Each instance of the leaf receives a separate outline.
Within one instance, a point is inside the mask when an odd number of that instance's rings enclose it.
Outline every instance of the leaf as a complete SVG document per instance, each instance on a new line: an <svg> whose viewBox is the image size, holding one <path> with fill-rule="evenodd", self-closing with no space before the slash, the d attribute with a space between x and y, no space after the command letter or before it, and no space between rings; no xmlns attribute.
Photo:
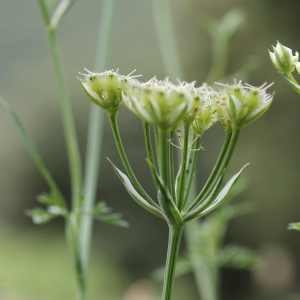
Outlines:
<svg viewBox="0 0 300 300"><path fill-rule="evenodd" d="M108 224L114 225L122 227L127 227L129 226L128 222L123 219L121 214L112 212L111 208L109 208L105 202L99 202L95 207L93 211L93 217L98 220Z"/></svg>
<svg viewBox="0 0 300 300"><path fill-rule="evenodd" d="M62 19L70 9L75 2L77 0L60 0L56 6L50 20L50 28L55 29L57 28L59 24Z"/></svg>
<svg viewBox="0 0 300 300"><path fill-rule="evenodd" d="M0 105L3 109L9 115L13 125L17 131L26 150L33 161L38 170L47 183L49 188L53 194L55 194L63 199L63 197L55 181L51 175L49 170L46 165L36 146L29 136L18 115L4 99L0 97Z"/></svg>
<svg viewBox="0 0 300 300"><path fill-rule="evenodd" d="M220 254L218 258L220 266L233 268L240 269L248 269L254 267L257 263L259 259L257 255L252 251L246 248L238 246L228 246L223 249Z"/></svg>
<svg viewBox="0 0 300 300"><path fill-rule="evenodd" d="M47 223L56 217L57 216L53 214L44 209L38 208L34 208L34 209L27 211L26 214L32 218L33 223L38 225Z"/></svg>
<svg viewBox="0 0 300 300"><path fill-rule="evenodd" d="M288 230L295 230L300 231L300 222L296 222L294 223L290 223L288 226Z"/></svg>
<svg viewBox="0 0 300 300"><path fill-rule="evenodd" d="M165 208L166 214L168 213L168 210L170 210L171 217L172 217L176 218L177 222L181 222L182 220L181 214L180 213L172 198L172 196L169 191L165 186L163 181L159 174L158 174L151 161L149 160L147 160L147 162L152 171L153 174L157 184L164 198L165 199L169 202L168 203ZM169 205L170 203L170 207Z"/></svg>
<svg viewBox="0 0 300 300"><path fill-rule="evenodd" d="M250 164L245 164L247 165L244 165L238 173L237 173L230 179L219 193L216 198L210 206L202 212L203 214L204 215L205 215L213 211L221 205L223 204L223 199L224 201L231 190L231 189L238 179L241 174L244 170Z"/></svg>
<svg viewBox="0 0 300 300"><path fill-rule="evenodd" d="M292 78L285 77L286 79L292 87L297 94L300 94L300 85Z"/></svg>
<svg viewBox="0 0 300 300"><path fill-rule="evenodd" d="M64 200L60 197L55 194L51 193L49 194L43 194L39 195L37 201L42 204L48 206L56 206L61 208L64 209L66 208Z"/></svg>
<svg viewBox="0 0 300 300"><path fill-rule="evenodd" d="M120 179L125 188L134 201L139 205L148 211L157 216L161 218L163 218L163 216L160 210L154 206L152 205L139 194L136 190L127 176L127 175L117 168L111 160L109 160L114 170Z"/></svg>
<svg viewBox="0 0 300 300"><path fill-rule="evenodd" d="M224 39L225 40L223 41L228 43L231 38L235 35L245 21L245 17L244 12L238 9L233 9L228 12L228 13L224 15L222 19L214 24L212 29L213 33L218 35L219 37Z"/></svg>
<svg viewBox="0 0 300 300"><path fill-rule="evenodd" d="M215 199L206 209L198 211L199 212L194 213L192 218L205 216L214 211L220 206L224 203L227 198L227 196L243 171L250 164L247 164L242 167L240 171L233 176L232 177L225 185L221 191L219 193ZM186 218L191 220L191 217Z"/></svg>

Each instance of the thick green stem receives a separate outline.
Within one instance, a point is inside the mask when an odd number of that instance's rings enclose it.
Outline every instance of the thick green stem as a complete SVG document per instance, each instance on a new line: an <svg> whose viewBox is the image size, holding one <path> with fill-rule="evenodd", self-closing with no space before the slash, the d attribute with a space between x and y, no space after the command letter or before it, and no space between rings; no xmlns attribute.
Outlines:
<svg viewBox="0 0 300 300"><path fill-rule="evenodd" d="M104 126L104 115L102 111L94 105L91 105L90 112L88 130L87 146L85 170L84 194L83 211L92 211L95 202L98 183L99 168L102 151L102 145ZM109 45L109 38L112 26L113 12L115 0L104 0L101 8L101 12L99 28L99 33L96 58L96 66L97 70L103 70L106 64ZM89 261L91 243L92 227L92 215L86 214L82 216L80 232L81 250L81 254L85 270L87 270Z"/></svg>
<svg viewBox="0 0 300 300"><path fill-rule="evenodd" d="M162 300L171 300L174 281L176 268L176 264L180 247L181 243L183 230L183 226L174 226L170 225L169 228L169 235L167 255L166 263L165 268L164 285L163 287Z"/></svg>

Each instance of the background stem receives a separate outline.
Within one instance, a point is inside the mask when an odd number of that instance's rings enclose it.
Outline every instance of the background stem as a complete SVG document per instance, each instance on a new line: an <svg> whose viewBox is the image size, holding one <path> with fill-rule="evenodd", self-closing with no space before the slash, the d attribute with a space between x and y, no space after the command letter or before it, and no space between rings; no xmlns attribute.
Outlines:
<svg viewBox="0 0 300 300"><path fill-rule="evenodd" d="M87 147L85 162L84 194L83 211L92 211L95 202L98 183L99 168L102 151L102 145L104 126L104 114L96 105L90 105L90 110L88 130ZM99 32L96 57L96 67L97 71L101 71L105 69L108 54L109 44L109 38L111 33L113 16L113 12L115 4L115 0L103 0L99 26ZM91 243L92 229L92 218L89 214L85 214L82 218L80 232L80 240L81 254L84 266L87 270L89 261Z"/></svg>
<svg viewBox="0 0 300 300"><path fill-rule="evenodd" d="M165 266L164 286L163 289L162 300L171 300L172 294L173 285L175 276L176 264L180 246L182 237L183 227L181 226L174 226L170 225L169 228L169 238L168 245L167 258Z"/></svg>
<svg viewBox="0 0 300 300"><path fill-rule="evenodd" d="M74 118L72 106L70 97L65 82L63 69L58 49L56 35L56 31L54 30L48 29L48 37L49 45L53 63L55 74L57 81L60 100L59 102L62 119L64 134L66 142L69 164L71 180L72 198L73 209L80 209L82 181L81 174L81 161L77 137Z"/></svg>
<svg viewBox="0 0 300 300"><path fill-rule="evenodd" d="M160 50L164 67L168 75L172 77L181 77L183 73L181 67L180 61L177 49L176 40L173 26L172 17L169 0L153 0L153 12L157 34L159 42Z"/></svg>

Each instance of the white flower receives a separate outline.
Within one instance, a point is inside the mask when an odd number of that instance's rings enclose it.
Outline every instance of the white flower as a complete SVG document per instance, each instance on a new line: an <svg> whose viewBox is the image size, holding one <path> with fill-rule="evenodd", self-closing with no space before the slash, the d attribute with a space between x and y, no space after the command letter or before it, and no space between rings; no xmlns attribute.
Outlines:
<svg viewBox="0 0 300 300"><path fill-rule="evenodd" d="M216 97L216 108L220 122L227 128L241 127L248 124L262 116L269 108L272 103L273 95L269 94L267 90L272 84L269 85L265 84L259 87L255 87L241 82L237 82L232 85L220 85L224 88L220 92L218 97Z"/></svg>
<svg viewBox="0 0 300 300"><path fill-rule="evenodd" d="M168 80L161 81L154 78L144 84L136 80L131 80L128 85L128 86L124 91L124 102L127 107L142 120L157 125L162 128L167 129L174 128L183 120L188 107L192 100L192 95L187 88L183 84L179 85L175 85Z"/></svg>
<svg viewBox="0 0 300 300"><path fill-rule="evenodd" d="M278 71L284 74L289 74L293 72L294 72L295 68L299 61L299 53L297 52L296 51L293 55L293 50L283 45L279 42L277 42L276 46L273 46L272 51L268 51L273 64Z"/></svg>
<svg viewBox="0 0 300 300"><path fill-rule="evenodd" d="M113 112L117 111L122 100L122 91L127 82L128 79L131 79L130 74L126 76L120 74L116 71L111 70L100 73L95 73L85 69L86 73L80 73L79 79L84 89L93 101L104 109L108 111Z"/></svg>

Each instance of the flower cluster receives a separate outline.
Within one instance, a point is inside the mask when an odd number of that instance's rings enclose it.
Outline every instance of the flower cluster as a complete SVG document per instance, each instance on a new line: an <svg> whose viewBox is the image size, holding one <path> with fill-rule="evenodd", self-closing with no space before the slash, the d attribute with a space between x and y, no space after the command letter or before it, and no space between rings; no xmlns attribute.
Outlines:
<svg viewBox="0 0 300 300"><path fill-rule="evenodd" d="M275 67L285 78L294 90L300 95L300 84L295 75L295 73L300 74L300 70L299 53L285 46L278 42L275 47L274 45L273 48L269 53L272 62Z"/></svg>
<svg viewBox="0 0 300 300"><path fill-rule="evenodd" d="M292 74L296 69L299 75L300 70L299 53L297 52L293 53L293 50L283 45L279 42L277 42L276 46L273 46L271 51L269 51L269 54L272 62L276 69L281 73L285 75L287 75Z"/></svg>
<svg viewBox="0 0 300 300"><path fill-rule="evenodd" d="M232 128L233 126L240 127L244 126L248 124L263 115L269 108L272 103L273 96L267 92L268 88L273 84L264 84L259 87L255 87L248 84L245 84L240 81L235 83L232 85L222 85L222 90L217 98L218 103L217 103L216 107L218 114L218 118L225 128Z"/></svg>
<svg viewBox="0 0 300 300"><path fill-rule="evenodd" d="M197 87L195 82L189 83L184 82L172 83L169 79L161 80L154 78L146 82L139 81L136 76L126 75L121 75L117 72L113 71L108 71L101 73L95 73L88 71L80 76L80 79L83 87L94 102L109 112L114 112L118 110L120 103L122 103L141 120L150 124L154 124L163 129L175 129L184 123L192 125L196 135L201 135L218 120L225 128L241 127L260 117L271 105L273 97L266 91L270 86L265 84L259 87L250 86L241 82L236 82L231 85L219 85L216 89L205 84L201 86Z"/></svg>

